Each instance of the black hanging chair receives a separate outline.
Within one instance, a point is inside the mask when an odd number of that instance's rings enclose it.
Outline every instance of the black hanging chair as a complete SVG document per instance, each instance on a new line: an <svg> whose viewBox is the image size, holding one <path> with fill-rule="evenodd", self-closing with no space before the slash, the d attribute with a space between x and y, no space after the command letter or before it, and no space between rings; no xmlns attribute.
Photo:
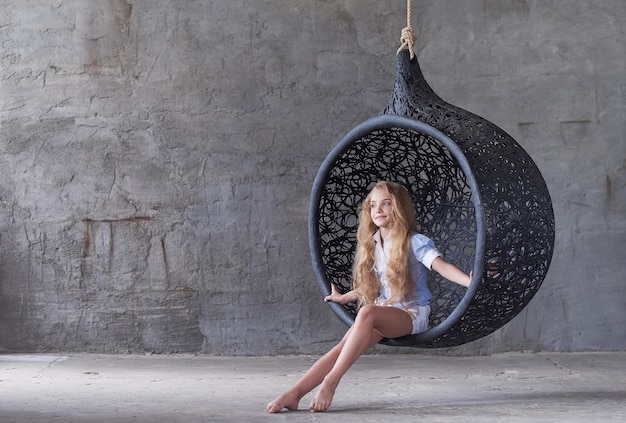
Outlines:
<svg viewBox="0 0 626 423"><path fill-rule="evenodd" d="M425 80L416 59L411 59L408 50L401 50L397 56L396 78L392 97L382 114L361 124L348 133L330 153L321 166L313 184L309 214L309 241L314 271L322 293L328 296L331 282L343 293L351 288L352 261L355 250L359 205L378 180L390 180L403 184L408 190L415 205L420 231L432 239L447 260L467 272L474 270L473 282L468 289L444 280L435 272L429 272L429 286L432 292L430 328L424 333L380 341L386 345L434 348L457 346L488 335L506 324L524 308L538 290L548 271L554 248L554 218L551 200L544 180L532 159L512 137L489 121L444 101L437 96ZM348 326L353 324L357 312L354 304L343 305L329 302L331 309Z"/></svg>

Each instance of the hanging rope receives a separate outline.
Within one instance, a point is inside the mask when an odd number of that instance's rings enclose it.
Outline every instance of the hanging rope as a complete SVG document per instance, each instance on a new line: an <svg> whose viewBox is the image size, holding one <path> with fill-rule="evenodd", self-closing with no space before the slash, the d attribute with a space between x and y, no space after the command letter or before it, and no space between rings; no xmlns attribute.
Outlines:
<svg viewBox="0 0 626 423"><path fill-rule="evenodd" d="M408 48L410 53L410 59L413 60L415 56L414 52L413 47L416 41L416 37L413 31L411 24L412 4L412 0L407 0L407 26L402 29L400 41L402 46L398 49L398 53L404 48Z"/></svg>

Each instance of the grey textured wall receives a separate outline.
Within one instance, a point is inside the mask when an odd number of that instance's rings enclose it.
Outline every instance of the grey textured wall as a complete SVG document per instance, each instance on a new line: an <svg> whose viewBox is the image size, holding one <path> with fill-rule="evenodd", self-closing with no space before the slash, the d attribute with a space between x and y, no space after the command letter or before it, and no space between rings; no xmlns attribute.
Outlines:
<svg viewBox="0 0 626 423"><path fill-rule="evenodd" d="M322 353L345 329L322 301L310 266L306 221L310 188L322 159L349 129L382 110L391 93L399 34L406 21L406 1L342 0L252 0L155 2L144 0L1 0L0 5L0 335L1 350L125 352L201 352L215 354ZM413 27L418 35L419 60L431 85L446 100L489 119L510 133L533 157L543 173L554 200L557 228L556 252L548 277L530 306L511 323L493 335L457 349L461 353L487 353L514 349L579 350L625 349L626 287L623 265L626 258L626 2L619 0L504 1L500 0L445 0L414 3Z"/></svg>

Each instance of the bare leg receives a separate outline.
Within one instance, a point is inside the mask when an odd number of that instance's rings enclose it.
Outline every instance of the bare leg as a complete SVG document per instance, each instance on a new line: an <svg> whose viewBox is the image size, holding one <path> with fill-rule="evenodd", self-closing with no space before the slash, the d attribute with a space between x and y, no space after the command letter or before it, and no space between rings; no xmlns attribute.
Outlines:
<svg viewBox="0 0 626 423"><path fill-rule="evenodd" d="M325 411L330 405L336 388L343 375L362 353L380 341L384 337L397 337L411 333L412 323L409 315L402 310L390 307L366 306L360 310L354 325L347 332L341 342L334 347L317 361L294 385L281 395L267 404L266 409L269 413L277 413L283 409L296 410L302 397L321 384L320 390L312 401L309 407L310 411ZM344 355L344 351L347 345L350 345L351 352ZM334 376L328 377L332 371Z"/></svg>
<svg viewBox="0 0 626 423"><path fill-rule="evenodd" d="M344 344L346 338L352 329L349 329L342 341L314 363L314 364L292 387L271 402L267 404L266 409L269 413L276 413L285 408L289 410L297 410L300 399L320 384L324 378L332 368L336 361Z"/></svg>
<svg viewBox="0 0 626 423"><path fill-rule="evenodd" d="M360 310L354 325L344 338L343 345L332 367L323 379L319 390L311 402L309 410L313 412L324 411L330 407L336 389L342 377L363 353L378 342L384 337L398 337L411 333L412 323L410 316L404 311L398 308L382 306L365 306Z"/></svg>

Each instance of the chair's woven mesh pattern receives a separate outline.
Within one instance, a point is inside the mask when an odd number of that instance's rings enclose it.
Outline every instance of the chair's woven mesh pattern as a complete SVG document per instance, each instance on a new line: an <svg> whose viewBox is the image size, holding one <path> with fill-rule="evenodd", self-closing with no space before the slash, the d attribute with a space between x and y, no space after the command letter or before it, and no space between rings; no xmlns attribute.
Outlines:
<svg viewBox="0 0 626 423"><path fill-rule="evenodd" d="M458 345L480 338L500 328L522 310L534 295L545 278L552 256L554 241L554 219L551 201L545 182L535 164L525 151L504 131L480 117L445 102L435 94L425 81L417 62L408 60L408 51L399 53L394 93L384 114L405 116L421 121L439 130L452 139L461 149L470 166L483 201L486 238L485 247L483 280L464 313L452 327L436 339L420 342L418 337L406 337L396 340L387 340L389 344L428 347L445 347ZM409 189L415 204L421 231L432 238L448 260L468 272L476 257L475 244L477 233L471 190L467 186L465 175L449 152L435 138L413 131L392 127L375 131L356 140L328 169L319 204L319 221L309 223L317 226L320 236L319 246L326 278L345 290L349 288L357 222L357 207L376 181L384 179L400 182ZM451 314L465 293L465 289L432 276L429 281L433 294L431 325L436 327ZM347 305L348 311L354 314L354 305Z"/></svg>

